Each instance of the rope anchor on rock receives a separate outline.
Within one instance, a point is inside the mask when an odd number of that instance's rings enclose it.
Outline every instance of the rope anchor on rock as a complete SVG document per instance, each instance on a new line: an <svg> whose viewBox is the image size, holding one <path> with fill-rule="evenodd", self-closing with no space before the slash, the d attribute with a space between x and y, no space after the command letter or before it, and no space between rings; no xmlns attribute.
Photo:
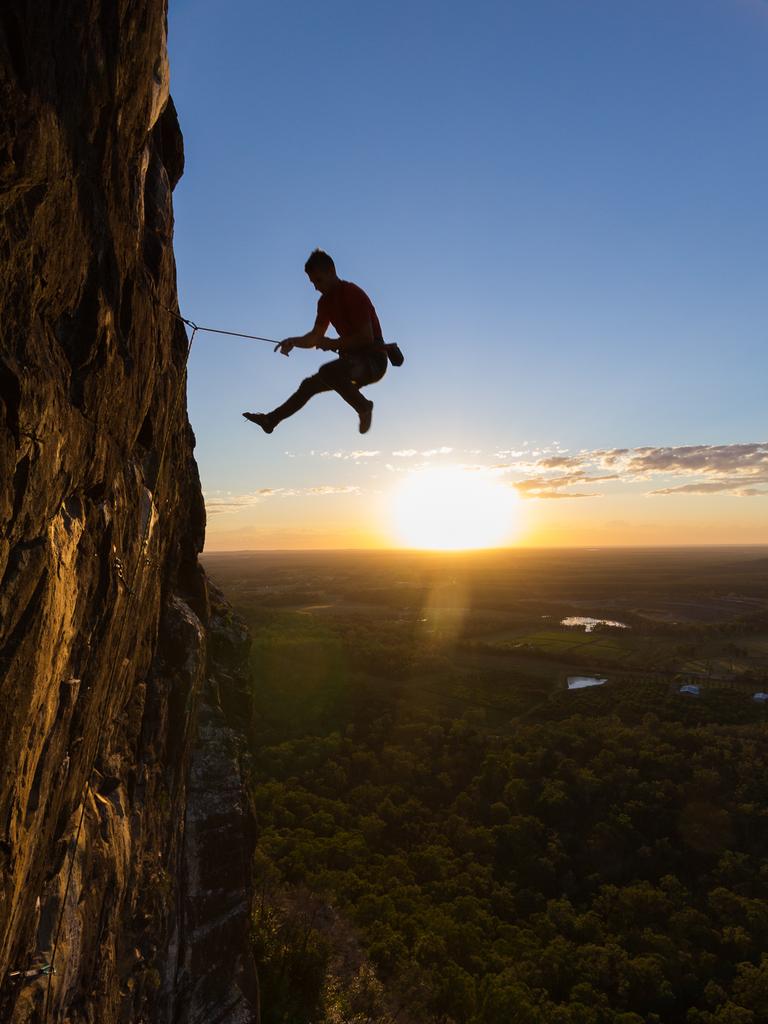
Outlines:
<svg viewBox="0 0 768 1024"><path fill-rule="evenodd" d="M40 977L56 974L55 967L49 963L25 970L18 970L9 972L9 978L18 979L22 981L32 981Z"/></svg>

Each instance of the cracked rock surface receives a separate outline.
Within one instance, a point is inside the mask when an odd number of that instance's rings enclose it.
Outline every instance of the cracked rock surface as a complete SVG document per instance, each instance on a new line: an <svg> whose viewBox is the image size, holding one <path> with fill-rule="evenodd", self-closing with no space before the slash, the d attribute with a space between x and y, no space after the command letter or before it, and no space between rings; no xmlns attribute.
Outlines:
<svg viewBox="0 0 768 1024"><path fill-rule="evenodd" d="M250 849L248 809L240 798L239 741L217 708L237 672L217 669L212 658L211 599L197 556L203 546L205 516L185 402L187 335L164 307L177 308L171 192L183 172L183 143L169 89L165 4L156 0L18 0L0 6L0 713L0 1021L180 1023L194 1018L196 1005L224 1024L252 1020L252 970L246 956ZM223 828L233 853L211 887L205 873L205 842ZM228 959L196 995L189 966L213 954L205 936L213 933ZM205 707L191 783L196 802L187 806L199 708ZM184 828L194 822L195 842Z"/></svg>

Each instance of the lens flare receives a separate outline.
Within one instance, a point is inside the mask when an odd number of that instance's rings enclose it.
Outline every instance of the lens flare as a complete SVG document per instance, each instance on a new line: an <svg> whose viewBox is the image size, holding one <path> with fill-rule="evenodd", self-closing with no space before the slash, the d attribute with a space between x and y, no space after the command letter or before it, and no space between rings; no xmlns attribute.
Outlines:
<svg viewBox="0 0 768 1024"><path fill-rule="evenodd" d="M445 467L414 472L401 483L392 497L392 519L394 532L398 542L407 547L437 550L465 550L500 546L511 541L519 530L519 500L515 490L482 472L458 467Z"/></svg>

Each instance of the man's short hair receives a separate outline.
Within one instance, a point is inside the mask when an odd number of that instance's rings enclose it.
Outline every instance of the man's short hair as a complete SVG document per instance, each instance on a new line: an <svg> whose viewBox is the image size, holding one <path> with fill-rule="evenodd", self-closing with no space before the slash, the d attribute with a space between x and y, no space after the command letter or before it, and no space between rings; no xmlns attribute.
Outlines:
<svg viewBox="0 0 768 1024"><path fill-rule="evenodd" d="M335 272L335 265L333 259L324 251L320 249L315 249L310 255L305 264L305 273L309 273L316 270L325 271L331 271Z"/></svg>

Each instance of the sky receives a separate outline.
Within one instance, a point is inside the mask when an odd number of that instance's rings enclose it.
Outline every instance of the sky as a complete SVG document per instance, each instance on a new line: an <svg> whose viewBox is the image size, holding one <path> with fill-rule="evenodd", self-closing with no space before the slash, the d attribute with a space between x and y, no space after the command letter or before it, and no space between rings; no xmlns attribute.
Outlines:
<svg viewBox="0 0 768 1024"><path fill-rule="evenodd" d="M174 194L176 256L182 314L199 324L282 339L311 329L318 297L303 272L304 259L318 245L334 257L340 278L358 283L374 301L386 340L399 342L407 361L365 392L375 401L372 429L361 437L355 412L333 393L318 396L268 437L240 413L275 408L329 355L296 350L286 359L265 343L198 333L189 363L188 403L208 515L206 550L377 547L410 544L416 517L450 525L451 509L478 518L477 543L569 546L768 543L768 432L765 425L768 313L765 271L768 236L767 0L392 0L260 3L171 0L169 15L171 86L185 140L186 171ZM507 510L507 529L492 538L477 509L497 504Z"/></svg>

